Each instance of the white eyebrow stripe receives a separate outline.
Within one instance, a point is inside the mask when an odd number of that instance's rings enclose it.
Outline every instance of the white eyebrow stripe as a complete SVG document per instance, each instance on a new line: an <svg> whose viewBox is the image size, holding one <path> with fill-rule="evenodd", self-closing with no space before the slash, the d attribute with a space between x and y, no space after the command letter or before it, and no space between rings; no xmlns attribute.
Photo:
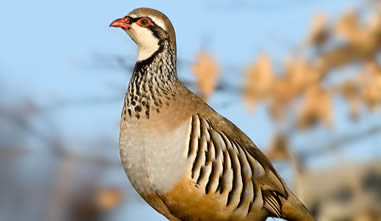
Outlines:
<svg viewBox="0 0 381 221"><path fill-rule="evenodd" d="M167 29L164 23L160 18L153 16L149 16L149 18L151 18L153 22L164 30L167 31Z"/></svg>

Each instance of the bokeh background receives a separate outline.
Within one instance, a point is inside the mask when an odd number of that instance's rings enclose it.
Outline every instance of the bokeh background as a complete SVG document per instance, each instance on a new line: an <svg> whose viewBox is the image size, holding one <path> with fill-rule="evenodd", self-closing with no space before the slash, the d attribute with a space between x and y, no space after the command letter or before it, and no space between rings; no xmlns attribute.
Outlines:
<svg viewBox="0 0 381 221"><path fill-rule="evenodd" d="M179 77L193 90L203 96L212 107L239 126L272 160L283 177L312 211L318 220L372 221L381 219L381 9L379 1L353 0L321 0L317 1L281 0L254 1L248 0L139 1L57 1L36 0L32 1L3 1L0 7L0 203L0 220L78 220L165 220L142 200L131 187L120 164L118 147L119 121L123 98L136 57L136 46L122 30L108 28L109 23L138 7L151 7L163 11L173 22L177 35Z"/></svg>

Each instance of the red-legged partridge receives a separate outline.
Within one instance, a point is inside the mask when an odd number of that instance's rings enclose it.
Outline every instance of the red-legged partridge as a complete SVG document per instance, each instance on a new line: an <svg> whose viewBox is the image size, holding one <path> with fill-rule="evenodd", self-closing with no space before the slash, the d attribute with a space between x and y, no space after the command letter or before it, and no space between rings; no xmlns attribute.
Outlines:
<svg viewBox="0 0 381 221"><path fill-rule="evenodd" d="M268 217L279 217L290 220L314 220L307 209L287 187L268 159L242 131L232 123L217 113L201 99L190 91L178 80L176 66L176 42L174 29L168 18L156 9L140 8L134 10L124 17L113 21L110 26L122 28L138 46L138 58L126 94L120 124L120 151L122 163L130 181L136 190L152 207L172 221L257 221L264 220Z"/></svg>

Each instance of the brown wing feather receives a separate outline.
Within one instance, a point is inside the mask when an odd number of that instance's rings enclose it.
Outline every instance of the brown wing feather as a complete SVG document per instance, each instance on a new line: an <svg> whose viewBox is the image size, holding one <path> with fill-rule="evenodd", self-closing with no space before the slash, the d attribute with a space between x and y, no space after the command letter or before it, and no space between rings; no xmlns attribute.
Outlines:
<svg viewBox="0 0 381 221"><path fill-rule="evenodd" d="M262 191L263 207L270 211L274 216L281 217L281 206L282 208L280 197L287 199L288 194L284 183L269 160L241 130L228 120L220 116L220 120L207 118L205 116L197 115L197 118L202 119L201 121L208 122L209 132L210 133L218 132L224 141L222 144L227 150L231 160L232 170L236 175L233 176L232 186L232 191L228 194L227 205L231 202L235 195L241 193L240 198L236 204L237 209L241 206L243 196L246 189L251 188L250 191L253 192L253 186L259 184ZM242 168L248 164L253 166L248 169L253 170L255 166L248 158L252 157L262 168L263 166L264 173L258 176L254 175L256 171L252 171L252 179L250 182L245 181L242 179L236 180L240 177L243 170Z"/></svg>
<svg viewBox="0 0 381 221"><path fill-rule="evenodd" d="M273 190L279 191L279 192L283 197L287 198L287 191L284 182L275 169L270 161L257 147L246 134L241 131L240 129L227 119L219 115L212 115L208 114L208 115L213 117L200 116L207 120L214 129L222 133L233 142L237 144L238 147L243 149L247 152L257 161L262 165L266 172L266 176L261 178L260 182Z"/></svg>
<svg viewBox="0 0 381 221"><path fill-rule="evenodd" d="M214 177L214 181L209 185L202 185L202 187L211 190L216 190L225 197L227 206L242 208L248 207L248 212L259 204L275 216L279 216L282 206L280 202L288 199L288 190L284 182L278 174L273 166L266 156L260 151L247 135L231 122L217 113L201 99L197 96L185 89L189 94L185 95L191 99L186 99L182 105L192 107L188 110L190 115L197 118L201 128L195 133L208 134L213 147L220 147L215 149L216 153L222 153L223 158L220 158L223 170L222 174L211 173L217 168L211 163L209 167L203 166L204 170L210 177ZM240 180L236 179L237 175L233 175L231 180L230 174L244 173L249 170L252 173L245 177L251 177L251 180ZM255 199L249 204L242 204L242 200L249 195ZM234 194L230 193L234 189L239 189L242 194L238 194L239 190ZM250 194L242 193L248 190ZM211 186L215 188L206 188ZM245 167L248 163L249 167ZM257 199L257 203L253 202Z"/></svg>

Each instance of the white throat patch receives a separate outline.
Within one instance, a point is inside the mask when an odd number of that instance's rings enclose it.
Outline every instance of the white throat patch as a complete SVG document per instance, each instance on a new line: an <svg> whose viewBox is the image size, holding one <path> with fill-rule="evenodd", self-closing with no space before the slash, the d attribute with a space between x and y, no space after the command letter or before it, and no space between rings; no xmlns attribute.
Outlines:
<svg viewBox="0 0 381 221"><path fill-rule="evenodd" d="M149 29L141 27L135 23L131 24L131 29L127 30L127 32L133 40L134 40L138 47L138 61L144 60L150 57L153 53L159 49L159 39L157 39Z"/></svg>
<svg viewBox="0 0 381 221"><path fill-rule="evenodd" d="M133 40L134 40L138 47L138 56L137 60L140 61L144 60L148 58L159 49L159 41L153 34L149 29L141 27L135 23L131 24L131 29L127 30L127 32ZM150 16L150 18L156 25L161 27L162 29L166 30L166 28L164 22L160 19L154 16ZM129 16L134 18L138 17L138 15L129 15Z"/></svg>

